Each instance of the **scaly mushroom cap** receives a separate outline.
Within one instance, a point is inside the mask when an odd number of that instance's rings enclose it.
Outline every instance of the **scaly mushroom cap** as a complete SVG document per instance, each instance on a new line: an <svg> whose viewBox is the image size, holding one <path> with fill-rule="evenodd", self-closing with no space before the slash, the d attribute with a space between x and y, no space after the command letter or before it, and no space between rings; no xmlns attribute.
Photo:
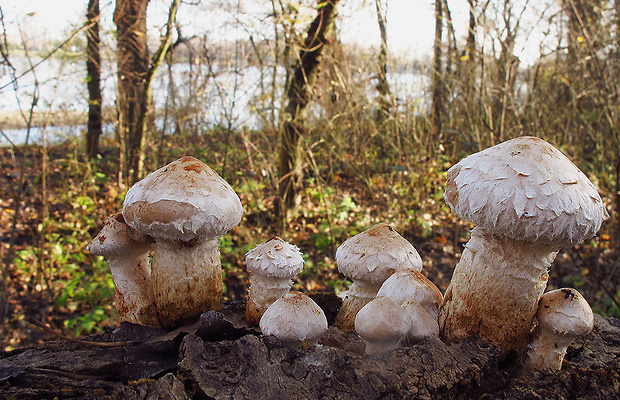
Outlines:
<svg viewBox="0 0 620 400"><path fill-rule="evenodd" d="M581 170L561 152L542 139L524 136L507 141L467 157L449 169L446 189L444 198L453 211L463 218L495 233L517 240L523 240L544 245L571 246L595 235L608 215L600 196L593 184Z"/></svg>
<svg viewBox="0 0 620 400"><path fill-rule="evenodd" d="M395 272L407 268L412 268L420 272L423 265L420 257L413 245L405 239L387 224L380 223L346 240L336 251L336 260L339 271L354 281L358 280L376 283L382 283Z"/></svg>
<svg viewBox="0 0 620 400"><path fill-rule="evenodd" d="M304 261L302 254L297 246L291 244L276 236L271 239L258 245L254 248L246 253L246 263L248 271L253 274L283 279L289 279L296 275L303 269Z"/></svg>
<svg viewBox="0 0 620 400"><path fill-rule="evenodd" d="M128 225L137 230L158 239L177 241L205 240L219 237L240 223L243 211L240 199L230 185L206 164L191 156L185 156L151 173L128 190L123 205L123 215Z"/></svg>
<svg viewBox="0 0 620 400"><path fill-rule="evenodd" d="M328 324L326 317L323 311L311 298L304 294L296 291L291 291L274 302L266 311L260 320L259 327L261 331L264 335L273 335L285 344L290 345L297 345L303 341L314 344L327 332Z"/></svg>
<svg viewBox="0 0 620 400"><path fill-rule="evenodd" d="M144 246L148 246L152 239L132 230L125 222L120 212L112 215L107 219L101 230L85 249L92 254L106 257L117 255L123 255L138 251L144 251Z"/></svg>

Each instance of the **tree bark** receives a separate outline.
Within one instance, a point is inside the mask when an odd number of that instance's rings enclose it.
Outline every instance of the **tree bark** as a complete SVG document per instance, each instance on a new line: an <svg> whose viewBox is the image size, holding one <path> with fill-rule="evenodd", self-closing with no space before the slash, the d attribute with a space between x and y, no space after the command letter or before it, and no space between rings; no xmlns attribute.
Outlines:
<svg viewBox="0 0 620 400"><path fill-rule="evenodd" d="M378 101L378 108L376 116L376 122L378 126L382 125L385 120L389 118L391 111L391 107L392 103L390 99L391 97L390 87L387 78L387 59L388 57L386 17L387 10L384 11L384 8L381 0L375 0L377 19L379 27L381 43L378 58L378 71L377 80L378 78L377 90L379 94Z"/></svg>
<svg viewBox="0 0 620 400"><path fill-rule="evenodd" d="M319 1L317 8L317 15L310 26L291 79L286 91L287 104L284 110L282 131L279 149L279 195L279 216L284 221L296 214L301 201L301 191L303 187L302 150L299 145L300 138L304 136L306 128L307 109L311 98L312 90L318 74L322 53L325 47L329 42L328 35L332 29L336 13L336 6L339 0Z"/></svg>
<svg viewBox="0 0 620 400"><path fill-rule="evenodd" d="M87 85L89 96L89 107L87 129L87 154L90 160L97 158L99 152L99 139L102 134L102 95L100 86L101 76L100 72L101 66L99 25L100 13L99 0L89 0L87 12L87 19L89 26L87 30Z"/></svg>
<svg viewBox="0 0 620 400"><path fill-rule="evenodd" d="M432 122L434 129L434 140L430 142L434 142L442 137L443 133L443 91L442 64L442 58L443 54L442 49L443 19L443 0L435 0L435 28L434 49L433 72L432 116Z"/></svg>
<svg viewBox="0 0 620 400"><path fill-rule="evenodd" d="M149 57L146 32L146 13L149 0L116 0L116 8L114 12L114 21L117 27L117 59L118 67L117 108L118 116L117 129L120 145L120 170L121 181L131 184L139 179L141 172L141 156L144 138L140 113L146 101L147 84L147 78L149 67Z"/></svg>

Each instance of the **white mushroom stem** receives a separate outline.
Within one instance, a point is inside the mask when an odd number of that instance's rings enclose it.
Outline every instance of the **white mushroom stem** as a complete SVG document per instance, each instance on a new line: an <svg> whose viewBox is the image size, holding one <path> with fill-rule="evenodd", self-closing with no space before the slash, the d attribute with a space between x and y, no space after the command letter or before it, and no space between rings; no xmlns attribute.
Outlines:
<svg viewBox="0 0 620 400"><path fill-rule="evenodd" d="M593 328L593 313L588 303L579 292L573 289L557 289L544 294L541 299L537 315L538 324L532 332L533 339L528 348L527 357L523 368L527 371L546 369L553 369L560 370L569 345L577 338L588 334Z"/></svg>
<svg viewBox="0 0 620 400"><path fill-rule="evenodd" d="M538 308L538 302L546 286L548 278L548 270L557 253L558 249L552 246L538 246L534 243L513 240L505 237L493 235L481 227L475 227L471 233L471 238L466 245L461 258L454 271L452 279L444 297L444 301L440 310L439 323L441 334L447 343L473 336L480 336L502 349L504 356L514 350L521 357L526 349L530 329Z"/></svg>
<svg viewBox="0 0 620 400"><path fill-rule="evenodd" d="M205 310L215 310L220 309L223 289L222 274L218 238L202 242L191 243L157 240L154 245L154 249L151 274L158 312L161 326L168 327L191 320Z"/></svg>
<svg viewBox="0 0 620 400"><path fill-rule="evenodd" d="M260 319L268 307L291 290L292 280L287 278L283 279L255 274L251 275L251 285L249 290L246 308L246 321L252 326L258 326Z"/></svg>
<svg viewBox="0 0 620 400"><path fill-rule="evenodd" d="M144 325L158 326L159 324L157 316L151 278L149 257L150 243L142 236L133 232L125 223L121 214L117 213L109 217L101 231L88 246L87 250L92 254L104 256L108 263L115 286L114 302L117 312L117 320L120 322L124 321Z"/></svg>
<svg viewBox="0 0 620 400"><path fill-rule="evenodd" d="M356 315L364 306L374 299L375 299L378 291L381 286L382 282L377 283L358 280L353 282L348 291L335 321L335 325L344 331L352 330L354 327Z"/></svg>

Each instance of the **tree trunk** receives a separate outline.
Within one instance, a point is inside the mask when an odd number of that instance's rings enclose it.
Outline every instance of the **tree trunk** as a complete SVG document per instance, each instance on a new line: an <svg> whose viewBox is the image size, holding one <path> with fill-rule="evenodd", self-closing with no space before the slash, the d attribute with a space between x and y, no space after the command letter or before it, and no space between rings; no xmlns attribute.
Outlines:
<svg viewBox="0 0 620 400"><path fill-rule="evenodd" d="M284 221L297 213L301 200L301 191L303 187L302 150L299 145L299 140L305 134L307 112L312 90L318 74L322 52L325 46L330 41L326 38L332 28L336 13L336 6L339 0L332 0L327 2L319 1L317 15L310 26L291 79L286 91L287 103L284 112L282 134L280 139L279 160L279 192L280 196L279 211L280 218Z"/></svg>
<svg viewBox="0 0 620 400"><path fill-rule="evenodd" d="M139 179L141 172L141 162L144 137L142 128L140 115L142 108L146 101L147 91L146 79L149 67L149 58L146 31L146 13L149 0L116 0L116 8L114 12L114 21L117 27L117 64L118 74L117 105L118 117L117 128L121 149L120 163L121 167L121 181L131 184Z"/></svg>
<svg viewBox="0 0 620 400"><path fill-rule="evenodd" d="M376 122L378 126L382 125L385 120L389 118L391 110L391 94L389 84L387 80L387 58L388 54L387 41L387 37L386 18L387 10L383 10L382 0L375 0L377 19L379 27L381 40L378 58L378 71L377 80L378 78L377 90L379 94L378 101L378 108L376 116Z"/></svg>
<svg viewBox="0 0 620 400"><path fill-rule="evenodd" d="M89 0L87 12L87 19L89 26L87 33L87 85L89 96L89 107L87 129L87 155L91 160L96 158L99 153L99 139L102 134L102 95L100 85L101 78L100 73L101 65L100 48L99 25L100 13L99 0Z"/></svg>
<svg viewBox="0 0 620 400"><path fill-rule="evenodd" d="M434 129L434 137L430 144L433 144L436 140L440 140L443 134L443 90L442 67L442 44L443 22L443 0L435 0L435 27L434 50L433 73L432 115L432 122Z"/></svg>

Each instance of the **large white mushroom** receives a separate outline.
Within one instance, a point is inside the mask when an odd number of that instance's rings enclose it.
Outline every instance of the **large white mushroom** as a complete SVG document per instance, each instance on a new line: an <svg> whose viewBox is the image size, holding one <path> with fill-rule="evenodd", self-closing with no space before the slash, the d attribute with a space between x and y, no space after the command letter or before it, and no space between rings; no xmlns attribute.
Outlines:
<svg viewBox="0 0 620 400"><path fill-rule="evenodd" d="M418 304L422 307L437 321L439 311L439 307L443 300L443 296L437 286L422 273L412 268L408 268L396 272L389 277L381 286L377 293L377 297L384 296L391 298L401 305L406 302L413 302Z"/></svg>
<svg viewBox="0 0 620 400"><path fill-rule="evenodd" d="M246 320L250 326L258 326L260 319L269 306L278 299L290 291L292 283L291 279L303 269L304 261L298 247L285 241L279 237L275 236L269 240L256 246L246 254L246 266L251 275L251 281L246 308Z"/></svg>
<svg viewBox="0 0 620 400"><path fill-rule="evenodd" d="M115 292L114 301L117 313L118 322L126 321L138 324L155 326L159 325L151 279L151 271L149 259L149 252L151 248L151 242L147 237L131 230L126 224L121 213L116 213L107 219L104 226L98 234L85 249L92 254L103 256L108 263L115 286Z"/></svg>
<svg viewBox="0 0 620 400"><path fill-rule="evenodd" d="M354 329L355 317L357 313L363 306L376 297L377 292L384 281L395 272L403 269L410 268L420 271L423 266L421 258L412 244L405 239L387 224L380 223L346 240L336 251L336 262L341 273L353 280L336 318L335 325L343 331L349 331Z"/></svg>
<svg viewBox="0 0 620 400"><path fill-rule="evenodd" d="M524 355L531 326L548 279L548 270L560 247L570 246L595 235L608 215L600 196L592 183L565 155L548 143L536 137L520 137L497 145L463 159L449 170L444 198L453 211L476 225L457 265L440 310L439 323L442 336L447 343L473 336L480 336L501 348L504 356L514 351L518 357Z"/></svg>
<svg viewBox="0 0 620 400"><path fill-rule="evenodd" d="M524 369L530 371L548 369L560 370L568 347L575 339L586 335L593 329L594 323L593 313L587 301L577 290L569 288L553 290L544 294L540 299L538 312L536 316L537 324L533 331L533 340L528 346L527 357L524 364Z"/></svg>
<svg viewBox="0 0 620 400"><path fill-rule="evenodd" d="M219 237L239 224L243 211L239 197L226 181L204 163L187 155L153 172L130 188L124 200L123 215L128 225L135 230L154 238L152 266L152 280L160 322L163 327L170 327L195 318L205 311L220 308L223 288L219 247Z"/></svg>

